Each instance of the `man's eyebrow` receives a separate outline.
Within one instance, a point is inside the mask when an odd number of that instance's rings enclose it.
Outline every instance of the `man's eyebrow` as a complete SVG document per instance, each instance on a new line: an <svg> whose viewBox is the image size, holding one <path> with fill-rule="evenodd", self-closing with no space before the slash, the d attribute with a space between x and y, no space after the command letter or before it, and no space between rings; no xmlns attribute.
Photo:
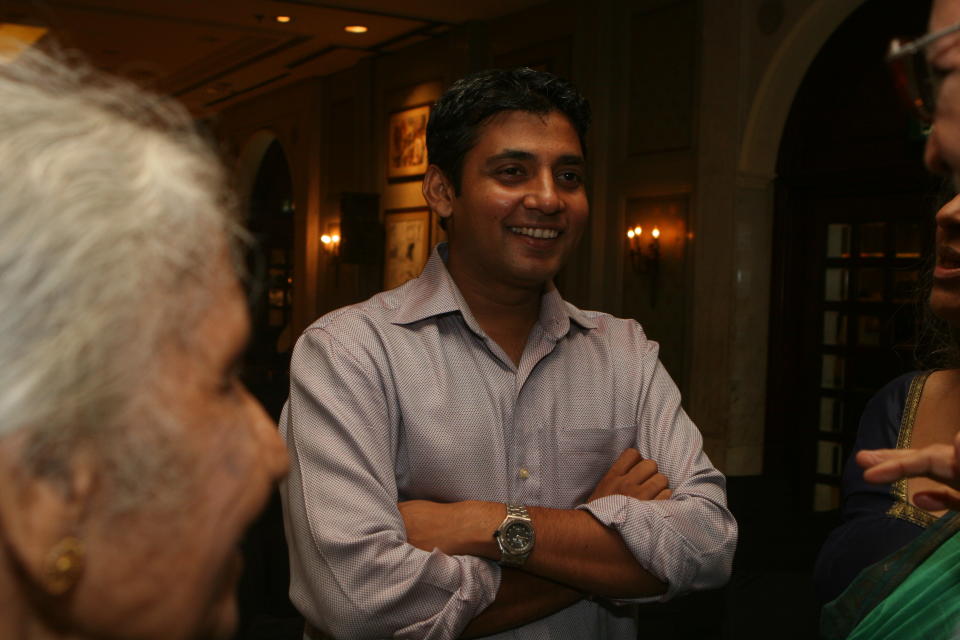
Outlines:
<svg viewBox="0 0 960 640"><path fill-rule="evenodd" d="M527 151L512 149L507 149L499 153L489 157L486 162L493 163L505 160L515 160L530 161L536 158L535 154ZM566 154L558 157L555 164L562 165L581 165L585 163L584 158L576 154Z"/></svg>
<svg viewBox="0 0 960 640"><path fill-rule="evenodd" d="M563 165L582 165L586 163L582 155L578 155L570 154L560 156L556 164Z"/></svg>
<svg viewBox="0 0 960 640"><path fill-rule="evenodd" d="M513 149L507 149L499 153L489 157L486 162L489 163L493 163L504 160L525 160L527 161L535 159L535 154L526 151Z"/></svg>

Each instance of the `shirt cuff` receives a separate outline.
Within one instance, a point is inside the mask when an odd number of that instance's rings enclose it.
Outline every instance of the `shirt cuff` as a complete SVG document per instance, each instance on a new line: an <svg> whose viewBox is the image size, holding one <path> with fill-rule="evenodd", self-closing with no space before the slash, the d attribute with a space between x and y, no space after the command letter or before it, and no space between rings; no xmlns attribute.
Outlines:
<svg viewBox="0 0 960 640"><path fill-rule="evenodd" d="M667 585L666 593L654 596L626 599L609 599L617 604L664 602L690 590L690 585L696 572L695 563L691 561L691 555L696 553L684 538L667 523L670 513L663 513L655 508L652 501L642 501L615 493L577 506L577 509L587 511L603 524L619 533L630 551L642 567ZM671 501L660 501L665 504Z"/></svg>

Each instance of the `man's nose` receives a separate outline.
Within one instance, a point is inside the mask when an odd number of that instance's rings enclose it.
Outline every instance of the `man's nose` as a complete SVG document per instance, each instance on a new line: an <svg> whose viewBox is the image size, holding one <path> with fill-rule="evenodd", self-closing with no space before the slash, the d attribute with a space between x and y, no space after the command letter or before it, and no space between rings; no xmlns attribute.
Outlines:
<svg viewBox="0 0 960 640"><path fill-rule="evenodd" d="M554 177L551 172L547 172L530 183L530 190L523 198L524 208L536 210L547 215L557 214L566 207L561 193L556 184Z"/></svg>

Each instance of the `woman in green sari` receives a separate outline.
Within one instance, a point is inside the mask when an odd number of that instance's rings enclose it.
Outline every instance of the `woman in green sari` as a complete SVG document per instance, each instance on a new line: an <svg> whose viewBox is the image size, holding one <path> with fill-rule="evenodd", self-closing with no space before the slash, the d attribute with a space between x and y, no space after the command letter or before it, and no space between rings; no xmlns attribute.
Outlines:
<svg viewBox="0 0 960 640"><path fill-rule="evenodd" d="M947 513L907 546L865 569L841 596L826 606L821 619L821 634L825 639L875 640L921 638L925 640L960 638L960 513ZM911 103L931 127L924 158L929 169L952 177L955 188L960 187L960 72L960 38L960 0L934 0L930 21L930 34L910 44L893 43L888 61L899 71L900 87L908 91ZM960 511L960 373L957 384L947 384L930 410L937 416L940 437L929 439L916 449L861 450L855 458L868 482L884 484L903 478L916 479L909 499L918 507L929 512ZM937 215L937 256L930 299L930 308L956 332L960 327L960 207L946 206ZM942 380L951 383L957 370L938 371Z"/></svg>

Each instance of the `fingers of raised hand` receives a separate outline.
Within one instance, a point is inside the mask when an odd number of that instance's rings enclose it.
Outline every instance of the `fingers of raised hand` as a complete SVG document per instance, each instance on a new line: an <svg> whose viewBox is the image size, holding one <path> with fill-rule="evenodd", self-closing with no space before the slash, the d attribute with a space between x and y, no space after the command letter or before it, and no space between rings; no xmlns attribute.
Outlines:
<svg viewBox="0 0 960 640"><path fill-rule="evenodd" d="M911 477L924 476L956 486L960 483L960 475L957 470L957 458L954 446L938 444L919 449L862 451L857 456L857 463L865 467L864 478L869 482L879 483L890 482L903 477Z"/></svg>
<svg viewBox="0 0 960 640"><path fill-rule="evenodd" d="M940 489L931 489L918 492L914 494L913 499L914 503L919 507L928 511L939 511L948 509L953 510L960 510L960 492L946 487Z"/></svg>
<svg viewBox="0 0 960 640"><path fill-rule="evenodd" d="M653 500L669 500L672 496L672 490L668 489L665 489L659 493Z"/></svg>

